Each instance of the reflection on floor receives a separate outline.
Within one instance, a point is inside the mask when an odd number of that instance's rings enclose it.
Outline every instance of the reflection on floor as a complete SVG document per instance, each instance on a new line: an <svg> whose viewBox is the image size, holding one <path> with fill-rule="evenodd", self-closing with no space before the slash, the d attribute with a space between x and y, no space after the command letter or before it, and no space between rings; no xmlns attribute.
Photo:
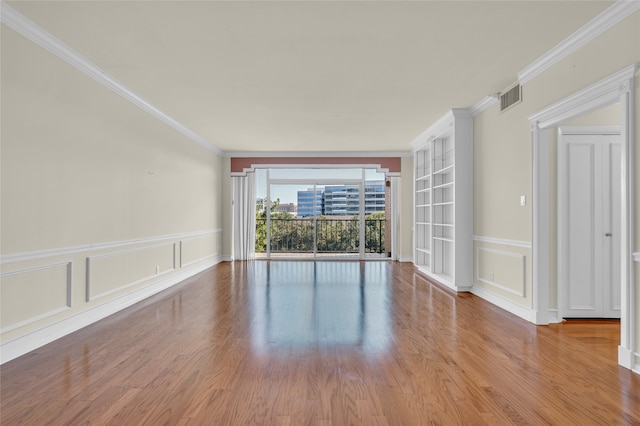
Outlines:
<svg viewBox="0 0 640 426"><path fill-rule="evenodd" d="M321 343L325 345L356 345L374 353L383 352L391 341L391 283L388 264L381 262L253 262L248 269L248 279L256 285L252 296L253 314L255 319L252 323L252 341L255 349L264 350L270 345L291 345L297 348L316 347Z"/></svg>

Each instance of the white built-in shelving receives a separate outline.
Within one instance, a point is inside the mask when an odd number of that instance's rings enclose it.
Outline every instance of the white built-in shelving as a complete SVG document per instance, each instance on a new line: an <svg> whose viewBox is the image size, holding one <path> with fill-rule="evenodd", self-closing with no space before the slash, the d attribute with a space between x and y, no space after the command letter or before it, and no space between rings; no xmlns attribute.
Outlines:
<svg viewBox="0 0 640 426"><path fill-rule="evenodd" d="M457 291L469 291L472 283L472 261L473 157L473 118L468 110L452 110L425 132L422 137L414 142L415 186L414 262L420 272Z"/></svg>

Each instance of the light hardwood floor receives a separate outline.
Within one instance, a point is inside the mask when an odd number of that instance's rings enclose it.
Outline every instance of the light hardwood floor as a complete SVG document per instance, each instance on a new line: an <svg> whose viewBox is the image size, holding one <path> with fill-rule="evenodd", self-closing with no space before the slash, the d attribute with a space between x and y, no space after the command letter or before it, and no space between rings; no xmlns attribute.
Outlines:
<svg viewBox="0 0 640 426"><path fill-rule="evenodd" d="M422 278L411 265L391 262L312 262L256 261L220 264L152 298L2 366L1 371L1 424L226 425L269 424L300 425L410 425L429 424L544 425L599 425L640 424L640 377L616 365L619 324L612 322L574 323L536 327L470 294L456 295Z"/></svg>

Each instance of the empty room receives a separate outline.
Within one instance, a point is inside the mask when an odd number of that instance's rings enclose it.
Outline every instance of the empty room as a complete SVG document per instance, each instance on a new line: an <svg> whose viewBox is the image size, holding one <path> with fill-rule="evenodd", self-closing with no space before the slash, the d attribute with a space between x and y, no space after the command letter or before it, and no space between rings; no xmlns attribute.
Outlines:
<svg viewBox="0 0 640 426"><path fill-rule="evenodd" d="M629 425L640 424L640 136L640 0L443 1L0 1L0 425L248 425L420 425Z"/></svg>

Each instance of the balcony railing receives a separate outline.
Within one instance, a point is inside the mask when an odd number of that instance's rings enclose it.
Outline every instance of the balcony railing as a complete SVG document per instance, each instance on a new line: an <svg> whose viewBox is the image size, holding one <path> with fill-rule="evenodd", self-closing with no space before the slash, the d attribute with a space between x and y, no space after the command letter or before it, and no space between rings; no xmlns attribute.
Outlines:
<svg viewBox="0 0 640 426"><path fill-rule="evenodd" d="M346 254L359 254L360 241L359 236L359 222L358 218L343 219L323 218L312 218L303 218L271 219L271 243L270 247L271 253L314 253L314 221L316 224L317 240L317 253ZM373 253L382 254L387 252L385 245L385 219L365 219L365 253ZM256 253L266 253L266 219L256 219Z"/></svg>

